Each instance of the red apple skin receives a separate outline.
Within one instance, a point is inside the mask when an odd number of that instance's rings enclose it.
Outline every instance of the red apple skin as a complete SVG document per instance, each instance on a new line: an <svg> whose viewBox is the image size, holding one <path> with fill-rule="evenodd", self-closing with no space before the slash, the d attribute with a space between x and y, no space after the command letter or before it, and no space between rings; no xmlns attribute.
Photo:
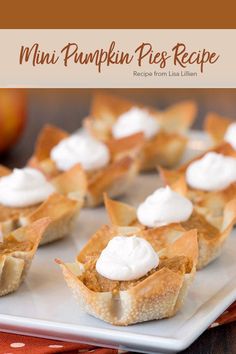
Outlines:
<svg viewBox="0 0 236 354"><path fill-rule="evenodd" d="M4 152L14 145L17 141L24 129L26 121L26 95L25 91L21 90L7 89L9 90L1 89L0 92L0 153Z"/></svg>

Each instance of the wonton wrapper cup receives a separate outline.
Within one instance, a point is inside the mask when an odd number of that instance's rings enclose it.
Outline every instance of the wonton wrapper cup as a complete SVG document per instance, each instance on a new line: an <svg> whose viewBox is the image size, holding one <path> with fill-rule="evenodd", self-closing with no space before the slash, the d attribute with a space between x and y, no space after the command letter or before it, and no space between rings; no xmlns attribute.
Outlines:
<svg viewBox="0 0 236 354"><path fill-rule="evenodd" d="M71 180L69 173L51 180L51 183L55 185L56 192L51 195L43 202L33 206L18 208L7 207L1 204L0 205L0 232L3 236L7 234L21 226L26 226L39 219L46 217L52 218L52 221L41 239L40 245L52 242L61 238L69 234L78 215L83 204L83 198L79 197L75 199L69 198L68 196L73 197L73 191L71 194L69 191ZM0 166L0 177L10 174L11 170L7 169L6 167Z"/></svg>
<svg viewBox="0 0 236 354"><path fill-rule="evenodd" d="M205 266L219 256L222 250L224 243L229 235L236 221L236 183L232 183L228 188L220 191L202 191L197 189L193 189L188 186L185 177L185 173L187 168L190 163L202 157L209 151L214 151L222 154L228 156L236 157L236 153L229 144L225 143L213 149L209 150L176 170L167 170L160 168L160 174L164 183L176 191L190 199L193 203L195 212L198 216L204 218L206 222L215 228L220 232L213 237L208 237L207 232L210 228L198 235L199 247L199 261L197 267L199 269Z"/></svg>
<svg viewBox="0 0 236 354"><path fill-rule="evenodd" d="M140 165L139 153L144 141L143 134L139 133L127 138L117 140L111 139L106 143L109 149L111 157L110 163L105 167L95 171L83 172L83 177L85 205L93 207L103 203L103 193L106 192L111 196L115 197L124 194L132 183L139 171ZM67 174L78 165L76 165L66 172L62 172L57 169L55 164L50 158L50 153L53 147L59 143L63 139L69 136L69 134L51 125L46 125L40 134L37 141L34 154L29 163L30 165L39 169L49 178L56 176L59 178L65 174ZM76 193L76 185L74 190Z"/></svg>
<svg viewBox="0 0 236 354"><path fill-rule="evenodd" d="M231 123L236 122L235 120L219 115L215 113L209 113L206 117L204 123L204 129L210 137L212 139L213 143L217 145L223 143L225 134L228 127Z"/></svg>
<svg viewBox="0 0 236 354"><path fill-rule="evenodd" d="M176 256L186 256L191 263L191 271L176 272L166 267L157 270L136 285L115 294L111 292L96 292L91 290L77 277L83 273L83 263L87 255L97 251L102 251L112 237L119 234L130 236L134 234L143 238L143 233L142 229L130 227L120 228L104 226L91 238L79 254L75 263L67 263L57 260L62 269L65 280L82 308L90 314L106 322L116 325L125 325L157 319L167 318L175 315L182 305L190 284L194 276L198 249L196 231L192 230L182 234L175 242L164 249L158 249L161 256L170 259Z"/></svg>
<svg viewBox="0 0 236 354"><path fill-rule="evenodd" d="M221 223L223 215L223 210L227 202L231 200L236 198L236 183L232 183L229 187L223 190L217 191L203 191L198 189L194 189L188 186L185 177L185 173L187 168L191 163L200 159L209 152L215 152L221 154L225 156L236 158L236 152L229 143L224 143L219 145L213 149L209 149L199 156L184 164L175 170L167 170L160 167L160 175L164 183L168 185L180 193L186 196L191 199L193 203L196 210L200 213L205 216L207 220L215 226L219 225Z"/></svg>
<svg viewBox="0 0 236 354"><path fill-rule="evenodd" d="M16 247L14 251L14 245L11 250L9 248L5 250L5 253L0 254L0 296L16 291L24 279L30 267L31 263L39 244L41 239L48 228L50 228L51 218L43 218L27 226L18 229L14 231L9 234L4 236L4 240L12 243L13 245L15 241ZM25 248L25 243L29 243L29 249Z"/></svg>
<svg viewBox="0 0 236 354"><path fill-rule="evenodd" d="M184 135L193 122L196 115L196 104L192 101L187 101L181 102L170 107L164 111L157 111L152 108L126 100L122 98L103 94L95 94L92 102L92 106L90 116L85 119L85 126L94 136L101 140L106 141L112 137L112 127L120 115L128 111L133 107L137 107L145 109L158 121L161 127L160 131L153 137L145 141L142 149L141 162L141 170L150 170L155 169L156 165L161 165L167 167L174 167L180 160L186 147L188 139Z"/></svg>

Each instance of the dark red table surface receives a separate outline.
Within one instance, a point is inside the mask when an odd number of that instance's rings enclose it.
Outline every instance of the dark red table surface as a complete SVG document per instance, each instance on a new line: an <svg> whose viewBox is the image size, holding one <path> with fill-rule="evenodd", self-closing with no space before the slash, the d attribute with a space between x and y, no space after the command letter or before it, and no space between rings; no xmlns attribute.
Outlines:
<svg viewBox="0 0 236 354"><path fill-rule="evenodd" d="M37 135L40 129L44 124L49 122L57 125L71 132L77 129L81 126L81 121L88 113L92 90L32 90L28 92L28 103L27 110L28 120L26 128L20 140L12 150L0 157L0 163L4 164L10 167L22 167L30 156ZM205 114L209 111L213 111L236 118L236 90L197 90L121 90L114 90L114 92L133 99L156 106L160 108L164 108L169 104L176 102L182 99L194 98L197 102L199 106L198 117L193 128L201 129ZM210 329L203 333L183 354L232 354L236 353L236 327L235 322Z"/></svg>

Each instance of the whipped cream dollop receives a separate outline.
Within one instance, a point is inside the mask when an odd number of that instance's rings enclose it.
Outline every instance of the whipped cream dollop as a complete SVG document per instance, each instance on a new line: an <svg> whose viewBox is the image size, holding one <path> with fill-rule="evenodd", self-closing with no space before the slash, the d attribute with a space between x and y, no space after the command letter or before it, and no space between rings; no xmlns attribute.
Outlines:
<svg viewBox="0 0 236 354"><path fill-rule="evenodd" d="M149 242L142 238L135 236L117 236L111 239L104 250L101 253L96 264L96 269L99 274L111 280L128 281L138 279L148 273L152 269L157 267L159 263L159 257Z"/></svg>
<svg viewBox="0 0 236 354"><path fill-rule="evenodd" d="M229 143L230 143L232 147L236 150L236 121L235 123L231 123L228 127L224 136L224 140Z"/></svg>
<svg viewBox="0 0 236 354"><path fill-rule="evenodd" d="M138 206L137 211L137 218L141 224L150 227L158 227L166 225L173 223L182 222L188 220L191 215L193 210L193 206L190 200L173 191L169 186L157 189L154 193L147 197L145 201Z"/></svg>
<svg viewBox="0 0 236 354"><path fill-rule="evenodd" d="M155 134L157 134L160 129L160 125L158 121L152 116L150 114L147 110L136 107L133 107L128 111L119 116L116 122L112 128L112 132L113 136L117 139L125 137L141 132L143 132L146 138L148 139L152 138Z"/></svg>
<svg viewBox="0 0 236 354"><path fill-rule="evenodd" d="M236 181L236 159L231 157L225 156L221 154L213 152L209 152L204 155L201 159L197 160L189 165L186 171L186 180L189 186L195 189L199 189L205 191L222 190L226 188L232 183Z"/></svg>
<svg viewBox="0 0 236 354"><path fill-rule="evenodd" d="M47 181L44 175L39 171L35 169L26 167L28 168L19 169L15 168L12 173L6 176L0 178L0 203L6 206L11 207L25 207L37 204L46 200L48 196L55 192L53 185Z"/></svg>
<svg viewBox="0 0 236 354"><path fill-rule="evenodd" d="M62 140L59 144L54 147L51 151L50 158L55 162L58 169L64 171L68 170L76 164L80 163L85 170L95 170L101 168L105 166L109 163L110 157L110 153L108 147L103 143L95 139L87 134L74 134L67 138Z"/></svg>

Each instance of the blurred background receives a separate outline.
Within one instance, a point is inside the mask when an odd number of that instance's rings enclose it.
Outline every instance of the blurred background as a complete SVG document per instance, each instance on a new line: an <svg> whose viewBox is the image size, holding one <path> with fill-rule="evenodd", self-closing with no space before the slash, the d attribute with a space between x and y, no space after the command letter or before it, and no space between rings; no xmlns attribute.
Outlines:
<svg viewBox="0 0 236 354"><path fill-rule="evenodd" d="M12 167L22 167L31 155L36 138L42 126L46 123L52 123L71 132L77 129L81 126L82 119L88 115L92 96L94 92L98 90L88 89L52 89L12 90L0 90L0 151L5 151L0 153L0 163ZM205 115L210 111L236 119L236 89L137 89L110 89L108 90L99 90L104 92L120 96L161 109L164 109L170 105L182 100L189 99L193 99L197 102L198 108L197 118L192 129L202 129L202 127Z"/></svg>

